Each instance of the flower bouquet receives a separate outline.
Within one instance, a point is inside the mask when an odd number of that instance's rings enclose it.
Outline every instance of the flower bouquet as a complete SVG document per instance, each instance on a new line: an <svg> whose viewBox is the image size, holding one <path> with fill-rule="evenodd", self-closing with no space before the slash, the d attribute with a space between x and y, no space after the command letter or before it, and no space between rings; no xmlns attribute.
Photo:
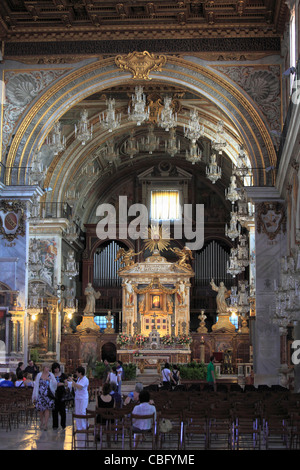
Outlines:
<svg viewBox="0 0 300 470"><path fill-rule="evenodd" d="M187 345L191 343L192 341L192 337L188 335L182 334L184 335L179 335L177 339L177 343L183 345Z"/></svg>
<svg viewBox="0 0 300 470"><path fill-rule="evenodd" d="M131 337L124 333L120 333L117 338L117 344L124 346L130 344L131 340Z"/></svg>
<svg viewBox="0 0 300 470"><path fill-rule="evenodd" d="M173 344L175 340L173 336L169 335L166 335L162 337L160 341L161 341L162 344L167 345L171 345Z"/></svg>
<svg viewBox="0 0 300 470"><path fill-rule="evenodd" d="M146 341L146 337L142 336L144 335L136 335L134 338L134 340L135 344L141 347Z"/></svg>

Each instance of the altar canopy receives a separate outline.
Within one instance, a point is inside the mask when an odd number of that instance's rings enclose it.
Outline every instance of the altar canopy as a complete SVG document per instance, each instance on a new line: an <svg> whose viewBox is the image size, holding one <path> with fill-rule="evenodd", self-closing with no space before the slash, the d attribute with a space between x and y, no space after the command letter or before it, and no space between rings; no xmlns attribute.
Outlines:
<svg viewBox="0 0 300 470"><path fill-rule="evenodd" d="M168 335L176 336L189 333L190 319L190 280L194 273L189 265L182 266L178 263L168 262L157 250L142 262L131 265L124 268L119 271L119 275L122 279L123 294L122 325L122 331L132 336L139 334L149 337L150 333L154 330L158 332L160 337Z"/></svg>

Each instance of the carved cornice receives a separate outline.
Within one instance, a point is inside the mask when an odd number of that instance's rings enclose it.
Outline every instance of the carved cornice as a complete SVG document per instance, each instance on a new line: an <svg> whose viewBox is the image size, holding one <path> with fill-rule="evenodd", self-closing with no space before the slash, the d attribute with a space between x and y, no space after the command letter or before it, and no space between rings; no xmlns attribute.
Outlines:
<svg viewBox="0 0 300 470"><path fill-rule="evenodd" d="M123 70L129 70L132 74L132 79L145 79L149 80L149 73L153 71L161 71L166 62L166 56L162 55L158 55L152 54L146 51L142 52L135 51L126 55L128 56L117 55L115 59L115 64Z"/></svg>

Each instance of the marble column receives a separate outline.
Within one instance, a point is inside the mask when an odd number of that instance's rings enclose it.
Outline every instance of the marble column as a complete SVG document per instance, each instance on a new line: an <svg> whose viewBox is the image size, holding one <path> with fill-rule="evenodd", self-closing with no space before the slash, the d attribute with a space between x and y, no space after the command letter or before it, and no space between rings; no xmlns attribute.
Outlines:
<svg viewBox="0 0 300 470"><path fill-rule="evenodd" d="M280 271L280 258L286 254L286 245L285 208L284 204L275 188L252 188L248 191L247 187L247 193L255 204L255 261L256 309L255 322L253 326L253 356L255 379L255 385L264 384L269 385L280 384L281 350L281 341L279 327L273 322L275 307L275 285L274 280L279 281Z"/></svg>

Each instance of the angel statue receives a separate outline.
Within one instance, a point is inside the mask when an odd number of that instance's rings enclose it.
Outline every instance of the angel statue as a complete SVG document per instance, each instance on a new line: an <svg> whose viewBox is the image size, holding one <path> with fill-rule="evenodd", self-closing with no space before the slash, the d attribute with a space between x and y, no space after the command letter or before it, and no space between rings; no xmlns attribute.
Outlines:
<svg viewBox="0 0 300 470"><path fill-rule="evenodd" d="M229 292L225 286L223 282L220 282L220 286L219 287L214 283L214 279L212 279L210 283L210 286L211 284L213 290L218 292L216 299L217 305L217 313L222 314L227 313L228 307L225 299L230 296Z"/></svg>
<svg viewBox="0 0 300 470"><path fill-rule="evenodd" d="M121 259L121 265L125 264L124 265L121 269L132 265L136 263L131 259L134 256L138 256L143 250L137 253L134 253L134 249L130 248L126 251L124 248L120 248L117 253L115 260L116 261L120 259Z"/></svg>
<svg viewBox="0 0 300 470"><path fill-rule="evenodd" d="M178 257L179 258L176 264L179 266L184 267L191 270L192 269L191 265L186 262L189 260L193 260L192 252L189 248L185 246L182 250L176 247L173 250L171 247L171 251L173 251Z"/></svg>

